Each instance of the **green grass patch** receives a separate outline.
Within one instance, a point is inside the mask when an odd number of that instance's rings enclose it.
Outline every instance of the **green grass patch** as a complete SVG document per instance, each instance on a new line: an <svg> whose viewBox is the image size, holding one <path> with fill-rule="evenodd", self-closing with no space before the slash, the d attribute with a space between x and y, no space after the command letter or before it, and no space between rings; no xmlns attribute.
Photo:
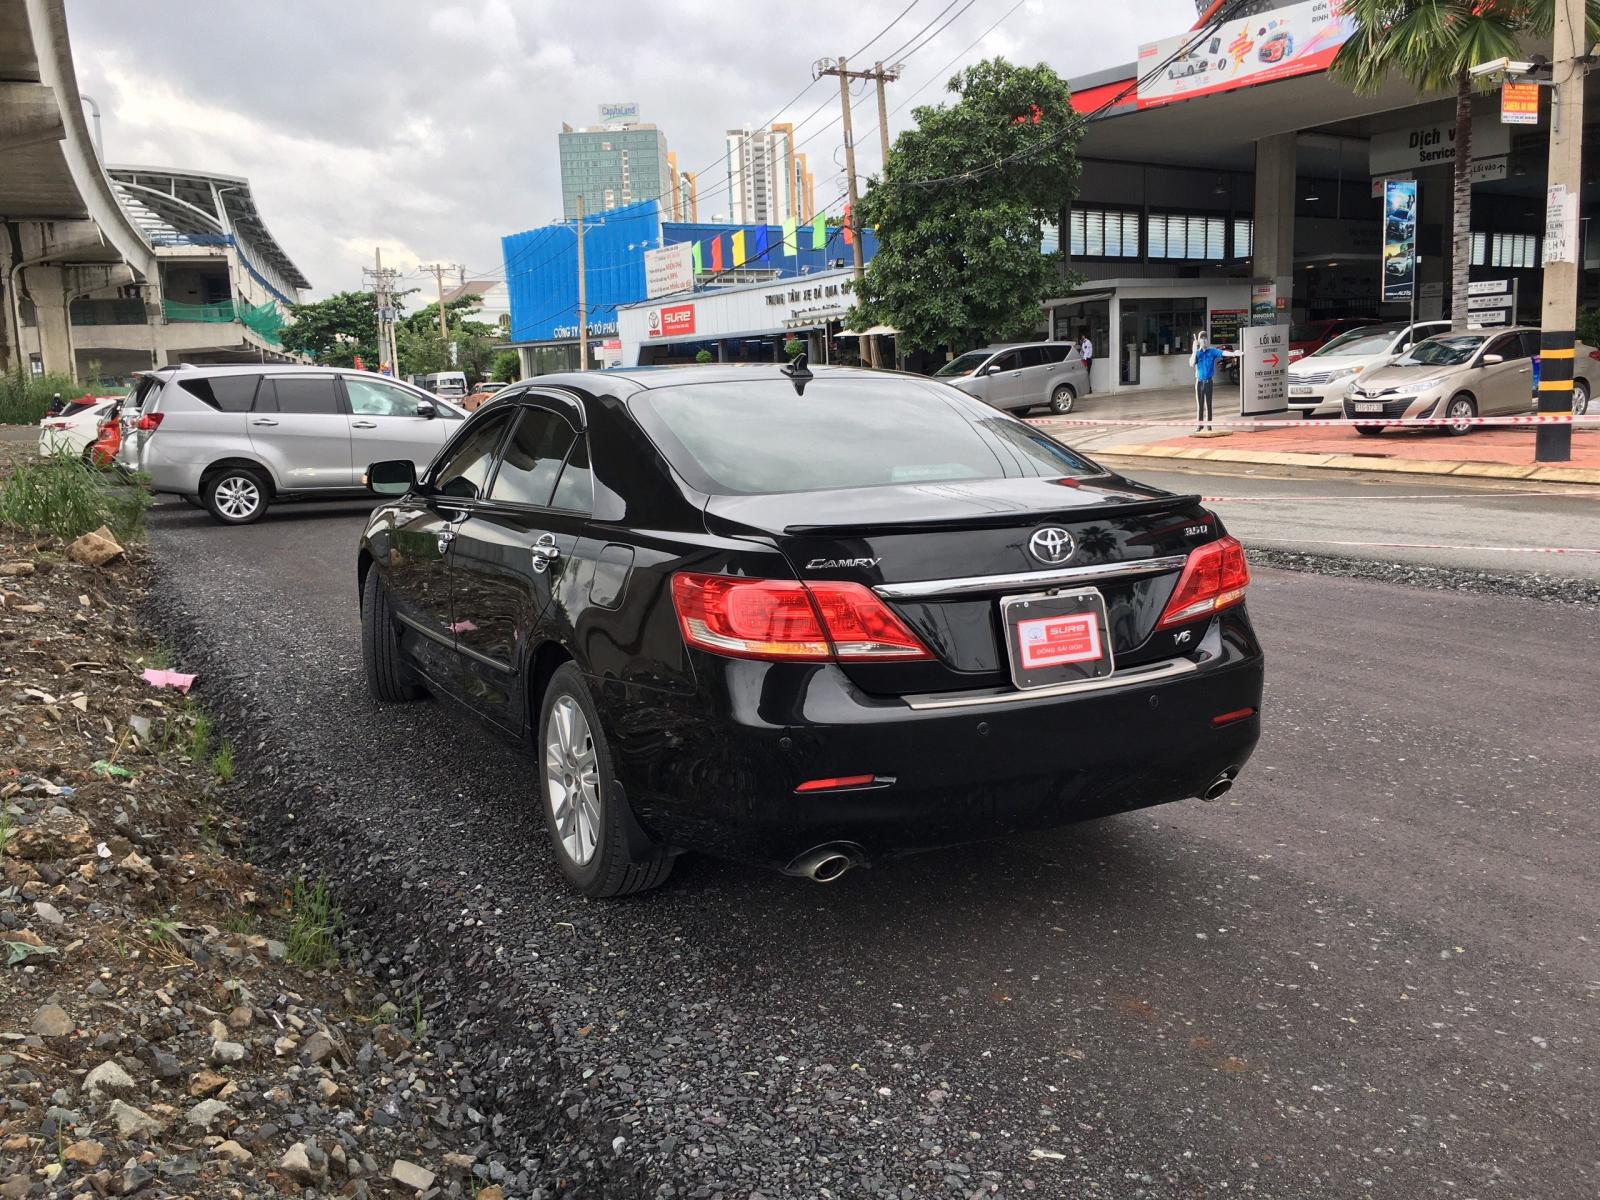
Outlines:
<svg viewBox="0 0 1600 1200"><path fill-rule="evenodd" d="M15 828L14 819L4 801L0 801L0 855L5 854L5 849L14 833Z"/></svg>
<svg viewBox="0 0 1600 1200"><path fill-rule="evenodd" d="M221 783L226 784L231 783L234 777L234 760L233 749L230 741L224 738L211 761L211 766L214 774Z"/></svg>
<svg viewBox="0 0 1600 1200"><path fill-rule="evenodd" d="M152 496L138 479L126 479L113 472L100 471L71 456L61 455L46 458L21 458L9 476L0 481L0 522L33 536L52 535L67 540L105 525L123 544L141 537Z"/></svg>
<svg viewBox="0 0 1600 1200"><path fill-rule="evenodd" d="M335 938L341 915L334 905L324 878L319 878L315 884L309 884L298 876L293 882L290 900L290 925L286 940L288 958L298 965L311 969L319 969L337 962Z"/></svg>
<svg viewBox="0 0 1600 1200"><path fill-rule="evenodd" d="M203 761L210 752L210 742L213 726L210 718L201 712L195 718L190 730L188 754L191 759L197 762Z"/></svg>
<svg viewBox="0 0 1600 1200"><path fill-rule="evenodd" d="M24 369L19 368L0 372L0 423L21 424L36 424L45 416L54 395L58 392L64 400L79 397L92 389L63 374L34 375Z"/></svg>

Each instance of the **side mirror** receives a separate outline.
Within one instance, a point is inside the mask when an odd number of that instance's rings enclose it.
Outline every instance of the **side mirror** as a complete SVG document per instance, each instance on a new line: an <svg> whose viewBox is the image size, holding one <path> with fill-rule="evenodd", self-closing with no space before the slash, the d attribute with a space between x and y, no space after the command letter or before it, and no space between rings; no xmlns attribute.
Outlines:
<svg viewBox="0 0 1600 1200"><path fill-rule="evenodd" d="M997 363L990 363L985 366L980 373L983 375L992 375L1000 373L1003 368Z"/></svg>
<svg viewBox="0 0 1600 1200"><path fill-rule="evenodd" d="M386 496L402 496L417 488L415 465L411 460L386 460L370 464L365 475L366 486L374 494Z"/></svg>
<svg viewBox="0 0 1600 1200"><path fill-rule="evenodd" d="M1490 353L1484 355L1481 361L1482 365L1495 365L1505 362L1504 356L1498 354Z"/></svg>
<svg viewBox="0 0 1600 1200"><path fill-rule="evenodd" d="M422 418L431 419L438 417L438 410L433 402L425 400L419 400L417 406L417 415Z"/></svg>

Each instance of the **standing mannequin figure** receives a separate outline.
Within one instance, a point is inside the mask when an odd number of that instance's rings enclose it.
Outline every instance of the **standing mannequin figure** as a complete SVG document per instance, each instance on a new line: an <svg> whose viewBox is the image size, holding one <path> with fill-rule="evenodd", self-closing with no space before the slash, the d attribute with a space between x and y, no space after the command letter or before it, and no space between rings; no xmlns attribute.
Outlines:
<svg viewBox="0 0 1600 1200"><path fill-rule="evenodd" d="M1213 419L1213 392L1216 367L1224 358L1239 357L1236 352L1221 349L1211 346L1206 333L1202 332L1194 336L1189 360L1195 370L1195 392L1197 408L1197 433L1210 430Z"/></svg>

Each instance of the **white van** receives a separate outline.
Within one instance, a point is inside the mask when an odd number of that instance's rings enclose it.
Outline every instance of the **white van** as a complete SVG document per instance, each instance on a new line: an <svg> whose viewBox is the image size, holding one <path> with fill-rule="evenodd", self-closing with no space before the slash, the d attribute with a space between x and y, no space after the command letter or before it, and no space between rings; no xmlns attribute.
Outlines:
<svg viewBox="0 0 1600 1200"><path fill-rule="evenodd" d="M431 373L413 377L414 381L425 390L446 399L457 400L468 395L467 380L464 371Z"/></svg>

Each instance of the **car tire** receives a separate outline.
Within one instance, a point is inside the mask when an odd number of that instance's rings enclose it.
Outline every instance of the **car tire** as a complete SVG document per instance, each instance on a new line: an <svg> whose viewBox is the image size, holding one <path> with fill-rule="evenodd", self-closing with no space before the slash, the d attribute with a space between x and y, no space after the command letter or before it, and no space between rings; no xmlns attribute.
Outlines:
<svg viewBox="0 0 1600 1200"><path fill-rule="evenodd" d="M1574 417L1580 417L1586 414L1589 402L1589 395L1586 383L1582 380L1575 380L1572 393L1572 412Z"/></svg>
<svg viewBox="0 0 1600 1200"><path fill-rule="evenodd" d="M268 507L269 486L264 475L253 467L224 467L208 477L202 485L202 497L206 508L213 518L220 523L231 525L249 524L259 519Z"/></svg>
<svg viewBox="0 0 1600 1200"><path fill-rule="evenodd" d="M1356 426L1355 429L1358 434L1364 436L1376 436L1384 432L1383 427L1371 426Z"/></svg>
<svg viewBox="0 0 1600 1200"><path fill-rule="evenodd" d="M1443 415L1448 418L1468 418L1477 416L1476 405L1472 398L1459 394L1448 402ZM1463 436L1471 432L1474 427L1470 425L1449 425L1441 427L1448 436Z"/></svg>
<svg viewBox="0 0 1600 1200"><path fill-rule="evenodd" d="M546 827L558 865L575 890L591 898L615 897L655 888L669 877L674 858L662 850L638 860L629 851L630 816L619 808L627 803L616 786L613 760L598 713L583 676L575 664L568 662L555 669L543 697L535 736L539 759L539 791Z"/></svg>
<svg viewBox="0 0 1600 1200"><path fill-rule="evenodd" d="M1049 406L1051 412L1056 415L1066 415L1072 413L1078 394L1070 384L1062 383L1052 390Z"/></svg>
<svg viewBox="0 0 1600 1200"><path fill-rule="evenodd" d="M397 703L414 701L424 694L414 672L406 666L401 656L396 624L384 585L376 567L369 567L362 591L362 653L368 690L372 697L380 702Z"/></svg>

